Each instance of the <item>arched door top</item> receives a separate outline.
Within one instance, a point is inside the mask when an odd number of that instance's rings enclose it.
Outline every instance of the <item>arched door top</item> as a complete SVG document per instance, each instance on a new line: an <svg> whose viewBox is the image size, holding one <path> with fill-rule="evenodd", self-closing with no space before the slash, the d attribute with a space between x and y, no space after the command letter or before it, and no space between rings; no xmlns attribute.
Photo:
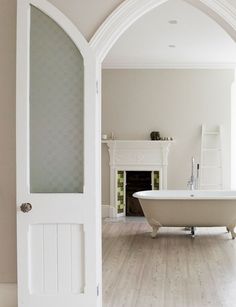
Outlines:
<svg viewBox="0 0 236 307"><path fill-rule="evenodd" d="M26 0L24 5L28 6L30 4L34 6L51 18L64 30L74 43L80 51L86 63L87 58L91 51L91 47L90 49L87 41L82 34L69 18L66 17L62 12L49 2L46 0ZM22 8L22 2L19 2L19 4Z"/></svg>

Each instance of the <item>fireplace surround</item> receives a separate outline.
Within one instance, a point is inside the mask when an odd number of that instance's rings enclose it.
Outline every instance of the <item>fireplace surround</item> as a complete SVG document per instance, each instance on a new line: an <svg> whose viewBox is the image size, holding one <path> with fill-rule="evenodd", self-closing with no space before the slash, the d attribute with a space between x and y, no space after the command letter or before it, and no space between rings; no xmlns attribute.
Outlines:
<svg viewBox="0 0 236 307"><path fill-rule="evenodd" d="M126 216L126 177L128 171L149 171L151 175L151 189L167 189L167 179L168 157L171 145L174 141L125 140L106 140L101 142L106 144L108 148L110 160L110 217Z"/></svg>

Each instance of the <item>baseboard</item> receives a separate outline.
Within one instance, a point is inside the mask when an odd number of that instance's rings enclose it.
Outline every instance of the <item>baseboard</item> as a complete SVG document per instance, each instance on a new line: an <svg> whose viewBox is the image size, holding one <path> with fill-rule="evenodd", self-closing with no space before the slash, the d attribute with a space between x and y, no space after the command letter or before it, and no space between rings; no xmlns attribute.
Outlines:
<svg viewBox="0 0 236 307"><path fill-rule="evenodd" d="M113 218L117 217L117 215L116 208L112 206L106 205L102 205L102 218Z"/></svg>
<svg viewBox="0 0 236 307"><path fill-rule="evenodd" d="M110 206L108 205L102 205L102 218L106 218L110 217Z"/></svg>
<svg viewBox="0 0 236 307"><path fill-rule="evenodd" d="M117 217L117 212L115 207L111 206L109 206L109 217L113 218Z"/></svg>
<svg viewBox="0 0 236 307"><path fill-rule="evenodd" d="M17 285L13 283L0 283L0 306L3 307L17 307Z"/></svg>

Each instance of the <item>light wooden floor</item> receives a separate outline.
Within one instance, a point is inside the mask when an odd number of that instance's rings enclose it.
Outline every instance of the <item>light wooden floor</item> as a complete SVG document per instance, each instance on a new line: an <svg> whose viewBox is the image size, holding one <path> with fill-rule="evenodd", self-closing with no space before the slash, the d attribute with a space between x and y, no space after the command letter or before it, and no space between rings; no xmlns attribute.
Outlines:
<svg viewBox="0 0 236 307"><path fill-rule="evenodd" d="M143 221L129 221L112 222L108 220L103 223L103 307L150 307L204 307L208 306L217 307L236 307L236 240L232 240L230 235L226 232L225 228L198 228L196 238L192 239L187 232L179 228L162 228L159 235L156 239L149 238L150 227Z"/></svg>

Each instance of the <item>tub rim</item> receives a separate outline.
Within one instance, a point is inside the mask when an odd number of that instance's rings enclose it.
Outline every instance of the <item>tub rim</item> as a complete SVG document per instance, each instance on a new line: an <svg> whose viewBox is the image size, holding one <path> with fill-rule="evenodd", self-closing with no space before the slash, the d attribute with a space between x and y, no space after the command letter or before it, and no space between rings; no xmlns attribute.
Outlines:
<svg viewBox="0 0 236 307"><path fill-rule="evenodd" d="M133 193L133 197L140 199L155 200L236 200L236 191L234 190L144 190L146 191L141 191ZM228 194L226 193L230 193L230 195Z"/></svg>

